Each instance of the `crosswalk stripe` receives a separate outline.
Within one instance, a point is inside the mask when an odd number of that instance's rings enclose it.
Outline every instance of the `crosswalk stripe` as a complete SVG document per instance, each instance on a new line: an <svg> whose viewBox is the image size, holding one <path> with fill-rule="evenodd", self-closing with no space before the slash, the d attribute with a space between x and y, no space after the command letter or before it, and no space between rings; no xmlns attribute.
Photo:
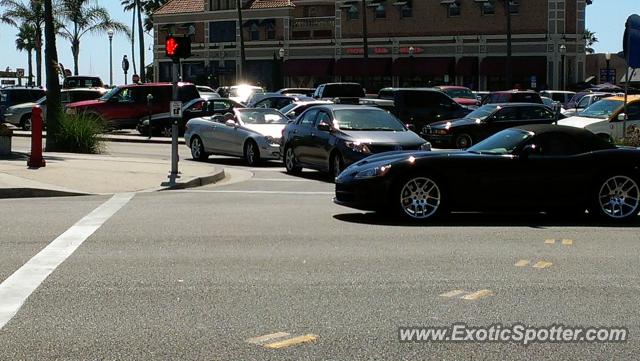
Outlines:
<svg viewBox="0 0 640 361"><path fill-rule="evenodd" d="M454 290L438 295L442 297L447 297L449 298L457 296L462 294L466 292L462 290Z"/></svg>
<svg viewBox="0 0 640 361"><path fill-rule="evenodd" d="M279 349L288 347L304 343L313 342L317 340L318 336L311 334L300 336L288 339L267 344L264 345L265 348L274 349Z"/></svg>
<svg viewBox="0 0 640 361"><path fill-rule="evenodd" d="M485 289L484 290L480 290L464 296L463 295L462 299L467 300L476 300L493 295L493 292L489 290Z"/></svg>
<svg viewBox="0 0 640 361"><path fill-rule="evenodd" d="M290 336L290 334L286 332L275 332L277 333L273 333L261 336L250 338L246 340L246 342L254 344L263 344L264 342L279 338Z"/></svg>

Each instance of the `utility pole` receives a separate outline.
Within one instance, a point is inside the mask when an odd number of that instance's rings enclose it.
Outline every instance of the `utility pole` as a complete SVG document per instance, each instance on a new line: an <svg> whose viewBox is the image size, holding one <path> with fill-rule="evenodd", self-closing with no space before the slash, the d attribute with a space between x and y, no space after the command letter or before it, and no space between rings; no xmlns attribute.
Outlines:
<svg viewBox="0 0 640 361"><path fill-rule="evenodd" d="M242 0L236 0L237 12L239 25L240 47L240 60L239 73L237 78L241 81L245 80L244 79L244 75L246 58L245 50L243 25L242 10L242 3L241 5Z"/></svg>
<svg viewBox="0 0 640 361"><path fill-rule="evenodd" d="M363 85L366 91L370 91L368 83L369 83L369 71L368 60L369 56L368 37L367 17L366 0L362 0L362 22L363 44L363 53L364 59L363 57L364 62L363 66L364 72L364 83Z"/></svg>

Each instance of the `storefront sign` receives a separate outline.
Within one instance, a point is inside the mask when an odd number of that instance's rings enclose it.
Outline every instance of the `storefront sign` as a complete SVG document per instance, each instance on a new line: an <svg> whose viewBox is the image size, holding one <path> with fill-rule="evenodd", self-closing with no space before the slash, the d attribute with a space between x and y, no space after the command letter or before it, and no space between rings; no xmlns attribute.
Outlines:
<svg viewBox="0 0 640 361"><path fill-rule="evenodd" d="M362 48L345 48L345 53L349 55L364 55L364 49ZM387 48L383 47L375 47L370 50L375 54L389 54L390 52L391 51Z"/></svg>
<svg viewBox="0 0 640 361"><path fill-rule="evenodd" d="M402 54L411 54L410 47L402 47L400 48L399 49L399 53ZM413 54L419 54L424 53L424 48L418 47L413 47Z"/></svg>

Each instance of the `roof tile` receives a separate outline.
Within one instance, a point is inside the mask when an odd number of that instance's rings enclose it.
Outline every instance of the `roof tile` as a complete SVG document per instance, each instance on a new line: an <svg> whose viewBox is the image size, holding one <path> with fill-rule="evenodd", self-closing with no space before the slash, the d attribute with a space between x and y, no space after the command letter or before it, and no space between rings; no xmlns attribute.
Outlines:
<svg viewBox="0 0 640 361"><path fill-rule="evenodd" d="M171 0L157 10L153 15L167 15L181 13L187 13L200 12L204 11L204 0Z"/></svg>

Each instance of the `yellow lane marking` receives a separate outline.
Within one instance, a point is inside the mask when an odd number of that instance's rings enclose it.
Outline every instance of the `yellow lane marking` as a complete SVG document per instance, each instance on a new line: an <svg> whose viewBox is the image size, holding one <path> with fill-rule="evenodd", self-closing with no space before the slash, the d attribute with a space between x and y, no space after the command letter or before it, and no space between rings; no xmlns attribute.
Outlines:
<svg viewBox="0 0 640 361"><path fill-rule="evenodd" d="M544 261L540 261L533 265L534 268L537 268L541 269L550 267L553 264L550 262Z"/></svg>
<svg viewBox="0 0 640 361"><path fill-rule="evenodd" d="M523 267L527 266L530 262L527 260L520 260L515 263L516 268L517 267Z"/></svg>
<svg viewBox="0 0 640 361"><path fill-rule="evenodd" d="M275 342L263 345L265 348L274 349L279 349L288 347L304 343L313 342L317 340L318 336L311 334L306 334L308 335L300 336L296 337L285 340Z"/></svg>
<svg viewBox="0 0 640 361"><path fill-rule="evenodd" d="M462 299L467 300L477 300L484 297L491 296L493 295L493 292L489 290L485 289L484 290L480 290L462 297Z"/></svg>
<svg viewBox="0 0 640 361"><path fill-rule="evenodd" d="M449 298L457 296L466 292L462 290L454 290L438 295L442 297L447 297Z"/></svg>
<svg viewBox="0 0 640 361"><path fill-rule="evenodd" d="M267 341L288 336L290 336L290 334L285 332L277 332L275 333L269 334L261 336L250 338L246 340L246 342L254 344L261 344Z"/></svg>
<svg viewBox="0 0 640 361"><path fill-rule="evenodd" d="M563 239L562 242L563 245L571 245L573 244L573 240L571 239Z"/></svg>
<svg viewBox="0 0 640 361"><path fill-rule="evenodd" d="M553 239L547 239L543 242L546 244L555 244L555 241L557 240Z"/></svg>

